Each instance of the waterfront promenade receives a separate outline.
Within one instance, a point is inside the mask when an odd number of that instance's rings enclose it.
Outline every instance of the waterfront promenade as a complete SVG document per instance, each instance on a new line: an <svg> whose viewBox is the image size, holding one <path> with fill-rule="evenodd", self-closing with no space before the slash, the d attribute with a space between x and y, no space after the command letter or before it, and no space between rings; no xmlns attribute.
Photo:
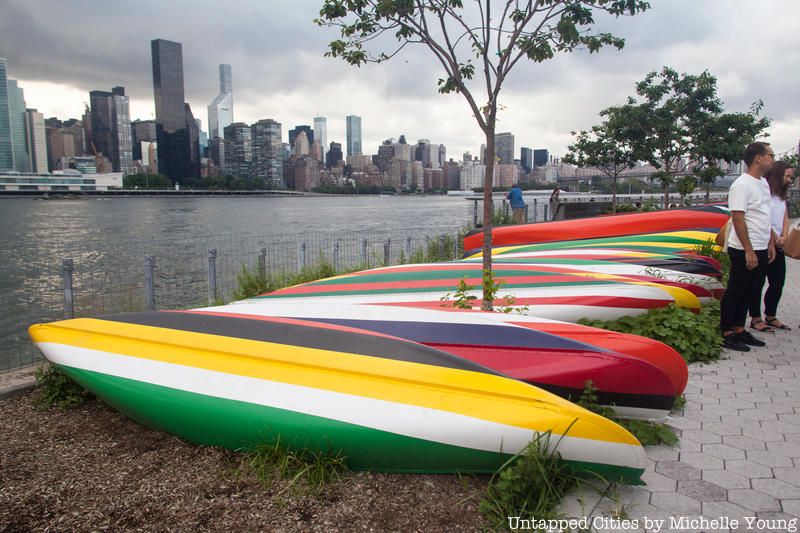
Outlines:
<svg viewBox="0 0 800 533"><path fill-rule="evenodd" d="M639 487L621 486L616 493L602 498L593 490L585 489L564 503L563 510L572 517L605 516L631 520L630 524L599 520L605 527L598 531L645 531L645 517L656 527L662 519L662 531L800 531L800 520L795 522L796 529L782 527L782 522L800 516L800 327L800 261L787 259L787 280L779 311L780 318L793 330L756 335L767 341L767 347L754 349L746 353L724 350L721 359L713 364L690 364L685 407L673 415L670 425L681 436L678 446L647 446L648 466L643 479L648 485ZM671 519L684 519L683 523L702 527L671 528ZM725 517L731 522L710 523Z"/></svg>

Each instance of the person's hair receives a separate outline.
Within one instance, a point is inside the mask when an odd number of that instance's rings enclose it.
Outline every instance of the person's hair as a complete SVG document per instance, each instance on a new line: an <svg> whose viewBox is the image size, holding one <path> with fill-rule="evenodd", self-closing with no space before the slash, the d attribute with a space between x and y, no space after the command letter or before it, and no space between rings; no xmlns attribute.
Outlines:
<svg viewBox="0 0 800 533"><path fill-rule="evenodd" d="M767 175L767 180L769 184L771 195L779 197L783 200L787 200L789 187L791 183L785 183L784 176L786 169L794 168L785 161L777 161L772 167L770 171Z"/></svg>
<svg viewBox="0 0 800 533"><path fill-rule="evenodd" d="M744 163L748 167L750 167L755 159L755 157L759 155L763 155L767 153L767 146L769 146L769 143L757 141L749 144L745 149L743 156Z"/></svg>

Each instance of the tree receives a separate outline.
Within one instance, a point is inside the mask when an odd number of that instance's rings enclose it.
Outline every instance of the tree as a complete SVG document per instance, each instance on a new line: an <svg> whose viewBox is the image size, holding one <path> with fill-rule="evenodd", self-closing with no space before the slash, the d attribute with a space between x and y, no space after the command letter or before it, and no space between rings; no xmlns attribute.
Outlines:
<svg viewBox="0 0 800 533"><path fill-rule="evenodd" d="M123 177L123 189L147 189L154 190L169 189L173 188L173 183L166 176L159 174L144 174L141 173L137 174L127 175Z"/></svg>
<svg viewBox="0 0 800 533"><path fill-rule="evenodd" d="M555 53L586 49L593 53L608 45L621 49L625 40L606 32L592 32L595 13L600 12L615 16L634 15L649 8L649 3L638 0L475 0L473 10L464 9L462 0L324 0L317 24L340 29L340 38L331 42L326 56L341 58L355 66L389 60L410 44L423 44L443 69L445 75L438 80L439 93L461 93L485 138L487 164L484 186L483 270L483 308L491 311L493 284L491 275L492 187L495 159L495 131L500 92L511 71L524 59L538 63L554 58ZM387 39L396 41L386 51L371 52L367 47L379 48Z"/></svg>
<svg viewBox="0 0 800 533"><path fill-rule="evenodd" d="M624 118L624 126L618 132L621 140L630 142L637 159L646 161L658 169L651 179L660 181L664 195L664 203L668 205L669 188L675 181L676 176L689 173L691 165L702 168L711 165L718 166L719 161L740 161L742 150L769 126L769 119L758 117L761 107L759 102L754 103L749 113L723 113L723 104L717 95L716 78L707 71L698 75L680 74L667 66L659 72L650 72L636 87L636 93L642 100L641 104L633 97L629 97L626 105L610 108L604 112ZM704 177L713 181L712 172L706 172Z"/></svg>
<svg viewBox="0 0 800 533"><path fill-rule="evenodd" d="M686 175L681 178L677 183L677 189L681 197L681 201L682 205L687 205L687 196L691 194L697 186L697 178L693 175Z"/></svg>
<svg viewBox="0 0 800 533"><path fill-rule="evenodd" d="M571 132L576 138L575 143L568 147L568 154L561 160L582 167L595 167L612 180L612 213L616 213L617 178L624 170L635 167L637 161L631 143L619 133L620 128L625 126L620 117L608 110L604 110L600 115L608 118L600 125L592 126L591 131Z"/></svg>

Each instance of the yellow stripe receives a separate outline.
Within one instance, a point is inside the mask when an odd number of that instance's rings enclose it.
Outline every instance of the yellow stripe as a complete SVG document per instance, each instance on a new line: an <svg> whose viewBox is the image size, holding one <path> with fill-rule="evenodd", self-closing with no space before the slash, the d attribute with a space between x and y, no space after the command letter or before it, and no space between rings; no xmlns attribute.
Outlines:
<svg viewBox="0 0 800 533"><path fill-rule="evenodd" d="M699 299L694 293L680 287L660 284L656 282L651 282L638 280L621 275L590 272L581 272L579 273L570 273L569 275L594 279L616 281L631 284L654 287L667 293L675 300L675 304L679 307L694 309L699 309L701 306Z"/></svg>
<svg viewBox="0 0 800 533"><path fill-rule="evenodd" d="M578 417L587 423L597 416L561 398L540 389L512 379L474 372L317 349L92 319L74 319L45 325L31 326L30 333L35 342L50 342L238 375L286 383L447 411L499 423L540 431L565 430L564 420ZM638 443L628 432L598 416L592 424L576 424L569 432L571 436L630 444Z"/></svg>

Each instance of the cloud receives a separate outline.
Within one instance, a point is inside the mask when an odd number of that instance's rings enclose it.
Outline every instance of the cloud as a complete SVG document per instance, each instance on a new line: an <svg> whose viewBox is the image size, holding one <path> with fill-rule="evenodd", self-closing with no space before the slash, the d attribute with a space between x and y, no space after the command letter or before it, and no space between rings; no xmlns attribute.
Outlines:
<svg viewBox="0 0 800 533"><path fill-rule="evenodd" d="M365 150L374 152L383 139L405 134L411 143L421 137L448 145L448 156L458 159L465 149L476 154L484 139L462 95L438 95L436 81L443 76L441 67L424 46L409 46L387 63L354 68L342 61L323 57L328 42L337 37L336 31L312 24L322 2L232 0L227 2L142 0L134 3L93 0L4 0L0 28L0 56L8 59L10 77L21 80L29 106L62 118L79 115L90 90L122 85L131 99L132 117L151 118L153 99L150 39L163 38L183 43L185 93L196 117L207 123L206 107L218 90L218 63L229 63L233 69L235 119L250 122L269 117L283 123L284 137L296 124L310 124L317 113L328 117L328 140L344 142L344 116L354 113L363 117ZM779 150L796 144L800 125L793 92L799 81L800 37L794 29L800 6L795 0L778 0L756 4L742 0L674 0L651 2L652 9L634 17L597 16L596 29L626 38L624 50L605 49L598 53L576 52L539 64L524 61L515 67L501 94L502 111L498 131L512 131L516 137L516 146L546 147L554 154L563 153L571 138L569 131L588 128L598 120L598 111L634 95L634 84L651 71L668 65L681 72L698 73L707 69L718 78L718 92L730 111L746 111L754 100L764 100L764 113L774 119L771 138ZM486 96L475 96L480 105Z"/></svg>

